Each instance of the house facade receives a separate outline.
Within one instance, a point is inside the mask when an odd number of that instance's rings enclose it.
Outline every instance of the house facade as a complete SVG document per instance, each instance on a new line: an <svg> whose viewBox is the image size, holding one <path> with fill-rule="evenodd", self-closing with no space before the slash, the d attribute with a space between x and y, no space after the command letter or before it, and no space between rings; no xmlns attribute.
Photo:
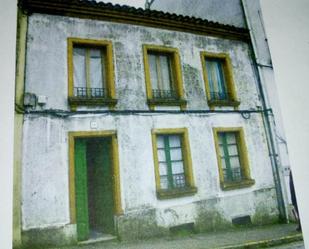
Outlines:
<svg viewBox="0 0 309 249"><path fill-rule="evenodd" d="M258 76L263 97L262 100L266 109L271 109L273 113L264 118L269 119L269 138L269 143L272 147L270 155L274 166L274 177L276 180L277 191L279 198L278 202L280 207L280 213L284 216L293 219L290 212L289 203L291 204L289 185L290 164L286 138L281 115L281 107L279 101L271 56L268 43L268 38L265 30L260 1L252 0L220 0L219 2L215 0L197 0L193 2L189 0L156 0L151 2L151 9L187 16L191 16L225 24L233 25L237 27L249 29L253 55L256 72Z"/></svg>
<svg viewBox="0 0 309 249"><path fill-rule="evenodd" d="M43 1L29 0L20 2L20 41L24 40L24 61L24 77L18 81L22 104L17 113L22 116L20 155L20 228L22 245L63 245L89 240L94 236L113 235L123 239L140 239L168 234L171 229L186 225L192 226L198 231L207 231L227 228L239 224L264 224L277 221L279 217L277 196L263 115L269 110L263 109L252 53L249 30L243 28L159 12L102 3L83 1Z"/></svg>

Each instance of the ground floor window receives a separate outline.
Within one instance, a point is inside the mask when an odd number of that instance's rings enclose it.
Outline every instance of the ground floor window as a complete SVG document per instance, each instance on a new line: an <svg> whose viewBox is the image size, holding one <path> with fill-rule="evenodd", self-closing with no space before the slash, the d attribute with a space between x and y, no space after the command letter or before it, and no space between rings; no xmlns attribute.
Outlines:
<svg viewBox="0 0 309 249"><path fill-rule="evenodd" d="M175 197L183 195L191 194L196 192L196 188L194 186L190 152L188 138L188 134L186 129L159 129L152 132L153 138L153 149L155 165L157 192L158 197L161 198Z"/></svg>
<svg viewBox="0 0 309 249"><path fill-rule="evenodd" d="M254 184L254 180L251 179L250 174L249 166L248 155L247 149L245 143L244 133L242 128L214 128L214 132L215 144L217 153L218 165L219 170L221 187L224 189L228 189L248 186Z"/></svg>

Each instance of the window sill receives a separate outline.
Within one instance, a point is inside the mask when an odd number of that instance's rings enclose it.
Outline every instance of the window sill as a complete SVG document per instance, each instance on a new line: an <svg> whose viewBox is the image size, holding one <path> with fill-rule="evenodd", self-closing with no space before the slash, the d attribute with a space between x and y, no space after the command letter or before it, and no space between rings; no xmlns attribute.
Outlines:
<svg viewBox="0 0 309 249"><path fill-rule="evenodd" d="M238 107L240 105L240 101L234 100L208 100L208 104L210 107L221 106L227 106Z"/></svg>
<svg viewBox="0 0 309 249"><path fill-rule="evenodd" d="M244 179L244 180L236 182L224 182L220 184L222 190L231 190L244 188L249 187L255 184L255 180L253 179Z"/></svg>
<svg viewBox="0 0 309 249"><path fill-rule="evenodd" d="M185 106L187 103L188 102L184 99L169 99L165 98L167 99L148 99L147 102L150 106L162 105L169 106Z"/></svg>
<svg viewBox="0 0 309 249"><path fill-rule="evenodd" d="M117 103L117 99L111 98L87 98L73 97L69 97L68 100L70 106L108 106L112 107L116 105Z"/></svg>
<svg viewBox="0 0 309 249"><path fill-rule="evenodd" d="M157 190L157 198L160 199L166 199L182 197L187 196L193 195L198 192L196 187L185 187L187 188L182 188L170 190Z"/></svg>

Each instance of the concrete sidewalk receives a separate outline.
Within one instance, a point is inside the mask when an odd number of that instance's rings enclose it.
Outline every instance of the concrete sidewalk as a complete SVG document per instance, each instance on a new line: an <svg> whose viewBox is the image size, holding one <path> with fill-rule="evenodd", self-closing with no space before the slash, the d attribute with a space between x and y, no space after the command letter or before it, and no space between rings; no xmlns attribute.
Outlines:
<svg viewBox="0 0 309 249"><path fill-rule="evenodd" d="M289 243L302 240L302 234L296 231L297 225L293 224L276 224L278 225L260 226L261 227L240 228L228 231L223 231L197 234L182 236L176 236L152 239L134 242L120 242L116 241L112 242L107 242L84 245L79 245L68 247L60 247L63 249L209 249L218 248L222 249L259 248L267 247Z"/></svg>

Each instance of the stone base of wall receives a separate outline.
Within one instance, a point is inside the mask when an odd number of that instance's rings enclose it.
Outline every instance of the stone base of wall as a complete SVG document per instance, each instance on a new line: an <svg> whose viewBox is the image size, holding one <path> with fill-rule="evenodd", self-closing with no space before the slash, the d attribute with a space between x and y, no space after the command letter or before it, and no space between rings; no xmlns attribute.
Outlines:
<svg viewBox="0 0 309 249"><path fill-rule="evenodd" d="M43 228L33 229L27 230L22 232L22 249L41 249L56 246L61 246L73 244L77 244L76 231L76 225L65 225L65 226L49 228Z"/></svg>
<svg viewBox="0 0 309 249"><path fill-rule="evenodd" d="M158 226L156 219L156 209L148 209L136 211L117 218L118 230L118 235L121 240L127 240L125 241L134 240L140 240L149 238L153 237L164 236L169 234L169 229L164 227Z"/></svg>
<svg viewBox="0 0 309 249"><path fill-rule="evenodd" d="M170 207L159 211L152 207L144 207L137 210L129 210L123 215L115 217L116 233L119 239L125 241L130 241L147 239L153 237L166 236L170 235L170 226L182 226L181 221L184 214L191 217L185 221L194 227L194 232L201 232L214 231L234 228L235 226L232 221L236 213L249 217L250 225L264 225L279 222L275 190L272 188L268 188L255 191L250 193L222 198L216 198L190 203L190 208L184 206ZM23 248L43 248L47 247L68 245L77 243L76 236L76 225L66 225L66 226L54 228L35 229L27 230L22 233ZM159 225L158 218L158 212L165 214L173 212L177 218L172 225Z"/></svg>

